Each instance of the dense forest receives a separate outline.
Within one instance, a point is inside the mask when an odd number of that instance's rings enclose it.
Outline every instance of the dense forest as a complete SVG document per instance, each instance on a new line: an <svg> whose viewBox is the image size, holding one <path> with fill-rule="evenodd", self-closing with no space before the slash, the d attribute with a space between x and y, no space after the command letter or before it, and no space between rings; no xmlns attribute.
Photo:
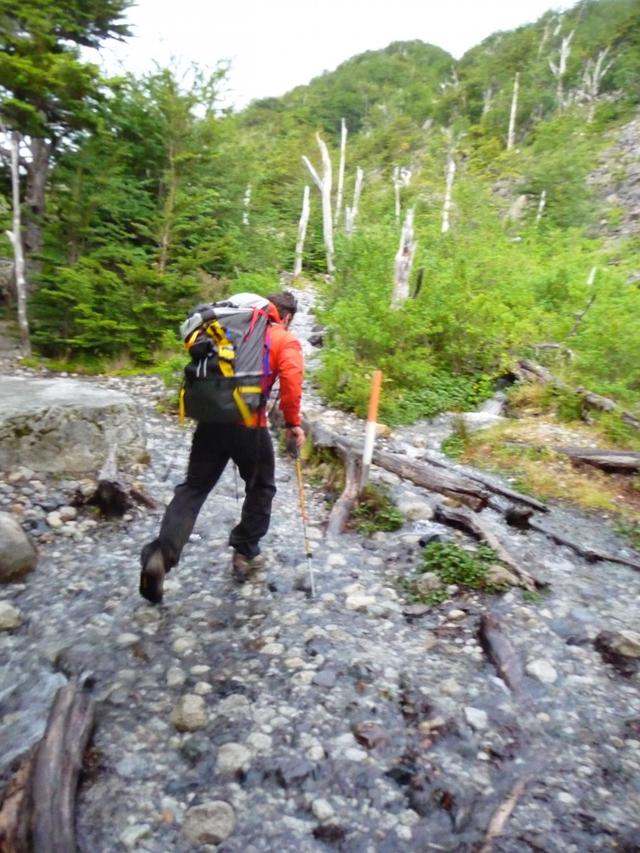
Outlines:
<svg viewBox="0 0 640 853"><path fill-rule="evenodd" d="M383 418L392 424L472 405L485 398L519 358L533 355L574 386L583 385L633 410L640 402L640 312L637 162L640 85L640 7L635 0L583 0L563 15L550 11L534 24L493 35L457 61L437 47L413 40L359 55L280 98L263 99L236 113L218 109L225 68L164 68L152 74L105 79L81 51L112 38L126 38L126 0L95 0L93 4L28 0L18 5L0 3L0 114L4 130L0 204L1 233L16 231L10 153L13 144L19 157L20 226L26 255L27 311L33 358L85 370L156 368L181 361L177 327L188 306L236 290L269 292L302 261L298 287L313 281L319 292L318 317L326 329L318 386L332 405L363 413L372 368L384 370ZM17 314L12 240L0 237L4 318ZM321 197L304 157L325 189L329 164L334 176L323 219ZM300 207L309 185L310 219L301 253ZM342 141L345 167L339 168Z"/></svg>

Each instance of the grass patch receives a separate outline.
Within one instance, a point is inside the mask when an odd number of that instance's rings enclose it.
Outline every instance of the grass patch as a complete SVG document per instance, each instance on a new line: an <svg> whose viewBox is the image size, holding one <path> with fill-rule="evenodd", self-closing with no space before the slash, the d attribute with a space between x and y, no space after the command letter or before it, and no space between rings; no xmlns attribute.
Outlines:
<svg viewBox="0 0 640 853"><path fill-rule="evenodd" d="M399 529L404 522L404 516L391 499L387 491L379 486L369 484L362 491L351 513L350 527L362 535L369 536L378 531L393 531Z"/></svg>
<svg viewBox="0 0 640 853"><path fill-rule="evenodd" d="M470 434L465 419L460 414L453 418L452 430L451 434L442 442L441 449L448 457L459 461L463 458L470 439Z"/></svg>
<svg viewBox="0 0 640 853"><path fill-rule="evenodd" d="M453 543L432 542L425 548L420 565L416 569L416 578L402 578L400 584L402 591L412 602L432 605L442 603L450 597L445 587L456 584L462 591L479 590L490 592L503 592L503 587L495 585L488 580L488 571L491 566L500 562L494 550L485 545L480 545L473 551L465 549ZM429 584L424 586L425 575L435 576L437 580L429 579Z"/></svg>

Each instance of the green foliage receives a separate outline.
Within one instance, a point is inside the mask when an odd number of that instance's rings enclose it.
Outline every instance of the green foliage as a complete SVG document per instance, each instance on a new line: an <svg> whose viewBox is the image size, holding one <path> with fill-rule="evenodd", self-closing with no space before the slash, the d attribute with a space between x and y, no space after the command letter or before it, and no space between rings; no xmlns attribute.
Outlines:
<svg viewBox="0 0 640 853"><path fill-rule="evenodd" d="M424 550L421 562L416 570L417 574L434 573L444 585L455 585L462 590L480 590L495 592L500 590L487 582L487 572L490 566L498 562L497 555L489 546L481 545L471 552L452 543L433 542L428 544ZM406 594L415 602L429 604L437 604L446 600L449 596L446 589L436 589L425 593L419 591L415 580L405 578L401 586Z"/></svg>
<svg viewBox="0 0 640 853"><path fill-rule="evenodd" d="M442 442L441 449L447 456L453 459L458 460L462 458L469 442L469 430L463 417L457 416L454 420L451 434Z"/></svg>
<svg viewBox="0 0 640 853"><path fill-rule="evenodd" d="M377 531L391 531L399 529L404 521L403 515L393 503L387 491L379 486L369 484L361 492L351 512L351 524L360 535L370 536Z"/></svg>
<svg viewBox="0 0 640 853"><path fill-rule="evenodd" d="M640 523L636 523L620 520L615 525L616 532L625 538L632 546L635 550L640 551Z"/></svg>

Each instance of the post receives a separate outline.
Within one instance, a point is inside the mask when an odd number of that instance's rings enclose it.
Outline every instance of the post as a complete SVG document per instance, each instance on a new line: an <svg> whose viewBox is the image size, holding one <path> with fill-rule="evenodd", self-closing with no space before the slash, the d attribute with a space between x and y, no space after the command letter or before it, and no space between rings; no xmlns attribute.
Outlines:
<svg viewBox="0 0 640 853"><path fill-rule="evenodd" d="M369 473L373 452L377 421L379 402L382 379L382 370L375 370L372 377L371 394L369 404L368 415L365 432L365 438L362 462L362 468L360 488L363 489L366 485L368 481Z"/></svg>

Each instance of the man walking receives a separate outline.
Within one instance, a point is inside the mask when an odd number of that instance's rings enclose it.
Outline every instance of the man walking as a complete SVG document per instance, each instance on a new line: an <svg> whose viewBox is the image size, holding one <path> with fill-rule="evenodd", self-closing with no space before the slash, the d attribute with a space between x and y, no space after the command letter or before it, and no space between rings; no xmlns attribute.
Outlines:
<svg viewBox="0 0 640 853"><path fill-rule="evenodd" d="M232 562L234 578L241 582L265 563L258 544L269 528L272 502L276 491L274 450L267 425L265 402L258 414L258 426L248 427L243 424L209 423L199 422L194 431L186 480L176 487L173 499L166 509L157 538L146 544L141 553L140 594L152 604L162 603L164 576L178 563L183 548L189 538L201 507L222 474L230 458L235 463L245 484L245 494L240 521L230 532L229 543L234 549ZM288 329L298 308L293 293L286 291L267 296L270 325L269 390L278 376L280 380L280 407L284 417L288 443L301 448L305 438L300 415L303 371L303 359L301 344Z"/></svg>

